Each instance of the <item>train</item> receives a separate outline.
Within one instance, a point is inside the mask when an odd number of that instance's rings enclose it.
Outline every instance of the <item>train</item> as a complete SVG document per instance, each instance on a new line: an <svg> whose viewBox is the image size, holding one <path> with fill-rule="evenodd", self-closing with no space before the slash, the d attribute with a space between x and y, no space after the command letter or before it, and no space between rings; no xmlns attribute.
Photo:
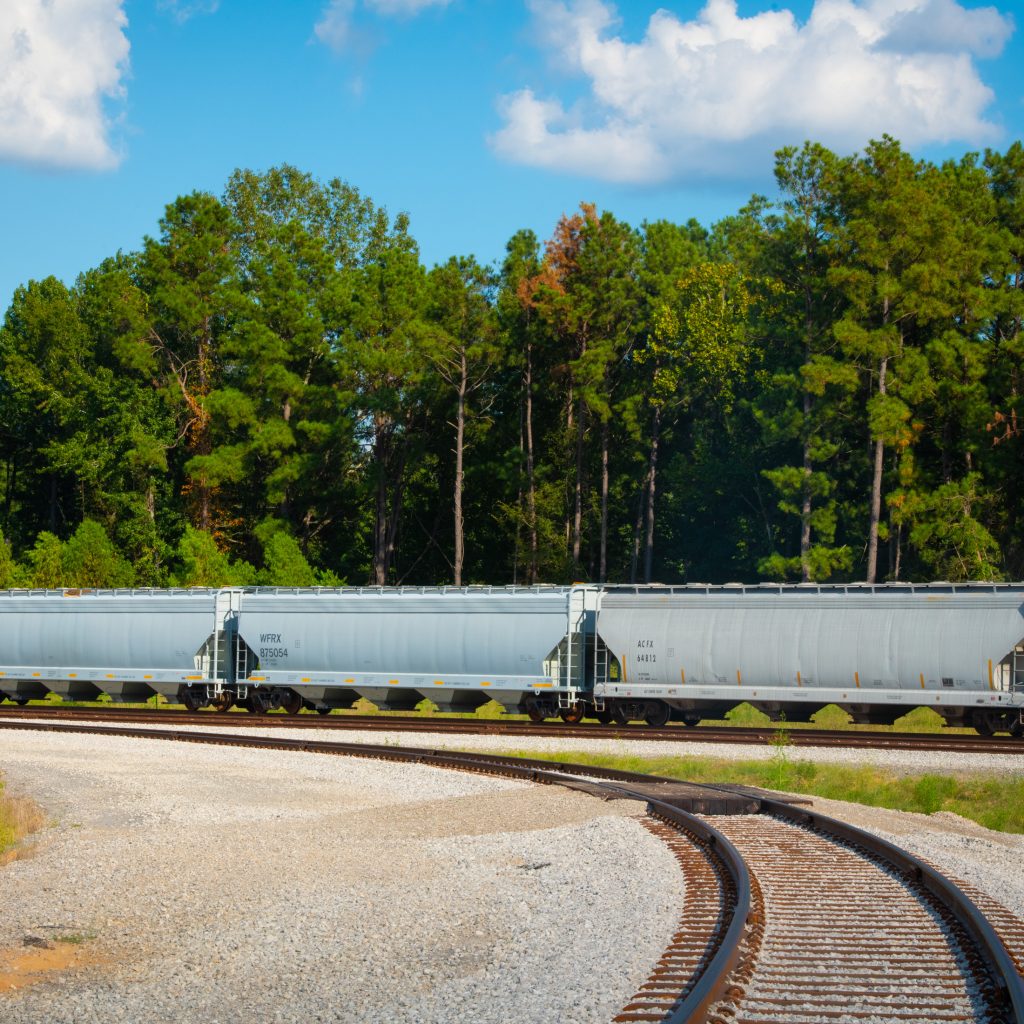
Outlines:
<svg viewBox="0 0 1024 1024"><path fill-rule="evenodd" d="M1024 583L935 583L920 584L742 584L411 587L118 589L13 590L0 592L0 694L20 704L55 693L65 700L93 700L105 693L113 702L142 702L158 694L191 710L243 707L252 712L347 709L362 697L383 710L411 710L427 697L443 711L472 711L491 700L536 722L553 719L661 726L674 719L692 727L747 702L776 720L805 721L826 705L837 704L857 723L890 723L918 706L931 707L950 725L972 727L982 734L1024 735Z"/></svg>

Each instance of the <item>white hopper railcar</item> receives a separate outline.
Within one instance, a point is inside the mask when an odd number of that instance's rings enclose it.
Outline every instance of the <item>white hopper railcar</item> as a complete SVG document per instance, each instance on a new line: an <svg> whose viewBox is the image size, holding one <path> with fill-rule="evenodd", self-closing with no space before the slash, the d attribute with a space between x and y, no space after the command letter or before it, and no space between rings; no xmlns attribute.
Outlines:
<svg viewBox="0 0 1024 1024"><path fill-rule="evenodd" d="M837 703L858 721L889 722L916 706L931 706L951 724L970 724L983 733L1002 730L1020 733L1024 691L1024 584L835 585L386 588L225 588L220 590L12 591L0 593L0 692L19 702L54 692L67 699L88 699L105 692L118 701L141 700L158 692L191 708L245 706L253 710L349 707L360 696L385 709L409 709L427 696L445 710L471 710L492 698L537 720L559 716L570 722L592 714L601 721L663 723L674 716L691 725L748 701L774 717L803 721L826 704Z"/></svg>

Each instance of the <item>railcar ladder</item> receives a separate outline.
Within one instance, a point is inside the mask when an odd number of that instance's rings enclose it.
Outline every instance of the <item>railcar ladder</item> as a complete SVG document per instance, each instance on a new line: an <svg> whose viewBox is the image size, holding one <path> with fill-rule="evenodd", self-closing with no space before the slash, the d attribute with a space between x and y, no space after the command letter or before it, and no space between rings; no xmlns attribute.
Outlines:
<svg viewBox="0 0 1024 1024"><path fill-rule="evenodd" d="M1014 647L1011 659L1011 690L1015 692L1024 690L1024 645Z"/></svg>
<svg viewBox="0 0 1024 1024"><path fill-rule="evenodd" d="M238 679L237 636L237 622L240 606L241 592L237 590L225 589L218 591L215 600L215 627L210 668L208 675L214 693L218 694L223 691L225 684L233 684Z"/></svg>

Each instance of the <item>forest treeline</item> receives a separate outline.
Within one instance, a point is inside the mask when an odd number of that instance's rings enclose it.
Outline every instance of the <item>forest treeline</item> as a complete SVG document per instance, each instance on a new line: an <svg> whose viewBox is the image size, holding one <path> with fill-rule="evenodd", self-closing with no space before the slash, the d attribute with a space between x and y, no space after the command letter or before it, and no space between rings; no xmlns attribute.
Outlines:
<svg viewBox="0 0 1024 1024"><path fill-rule="evenodd" d="M711 228L653 220L634 227L587 203L560 218L543 244L530 230L514 234L498 267L463 256L425 269L406 215L393 216L342 180L322 182L292 167L234 172L220 197L198 192L175 199L139 252L112 256L68 287L52 276L17 289L0 333L0 586L403 584L639 581L1000 579L1024 577L1024 337L1024 147L938 164L918 161L887 136L848 158L811 143L776 155L777 201L758 197Z"/></svg>

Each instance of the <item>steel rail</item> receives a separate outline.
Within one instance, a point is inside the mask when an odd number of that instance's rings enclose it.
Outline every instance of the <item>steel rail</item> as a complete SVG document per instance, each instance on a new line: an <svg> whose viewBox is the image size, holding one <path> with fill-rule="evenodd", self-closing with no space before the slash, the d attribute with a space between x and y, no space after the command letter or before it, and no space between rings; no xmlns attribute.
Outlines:
<svg viewBox="0 0 1024 1024"><path fill-rule="evenodd" d="M121 737L361 757L503 776L531 782L579 789L581 776L597 780L589 783L611 797L644 802L648 813L686 835L707 856L719 864L730 882L733 896L722 909L722 917L712 954L663 1017L664 1024L700 1024L710 1008L723 994L730 974L739 960L751 910L751 881L748 867L737 850L724 835L700 817L630 787L628 783L676 782L668 779L610 769L505 756L317 740L274 738L232 733L89 725L72 722L25 722L0 720L0 729L23 730ZM704 786L711 791L720 792L717 787Z"/></svg>
<svg viewBox="0 0 1024 1024"><path fill-rule="evenodd" d="M732 743L744 745L761 745L778 737L780 729L785 729L787 742L795 747L834 747L856 749L884 749L989 754L1024 755L1024 744L1009 736L992 738L957 734L891 733L872 731L799 729L786 727L702 726L695 728L680 726L653 728L638 725L621 727L585 723L574 725L559 723L539 724L487 719L347 714L326 716L273 714L255 715L248 712L234 712L224 715L209 711L190 712L173 709L131 709L84 707L26 707L0 706L0 719L46 718L133 722L163 722L217 727L319 729L413 732L451 732L457 734L557 737L562 738L626 739L651 742Z"/></svg>
<svg viewBox="0 0 1024 1024"><path fill-rule="evenodd" d="M880 837L849 824L819 813L766 798L763 802L764 812L798 825L809 827L856 849L866 850L901 875L918 884L938 900L947 909L970 936L988 967L991 975L1012 1010L1012 1021L1016 1024L1024 1024L1024 979L1006 946L984 914L960 887L923 860Z"/></svg>

